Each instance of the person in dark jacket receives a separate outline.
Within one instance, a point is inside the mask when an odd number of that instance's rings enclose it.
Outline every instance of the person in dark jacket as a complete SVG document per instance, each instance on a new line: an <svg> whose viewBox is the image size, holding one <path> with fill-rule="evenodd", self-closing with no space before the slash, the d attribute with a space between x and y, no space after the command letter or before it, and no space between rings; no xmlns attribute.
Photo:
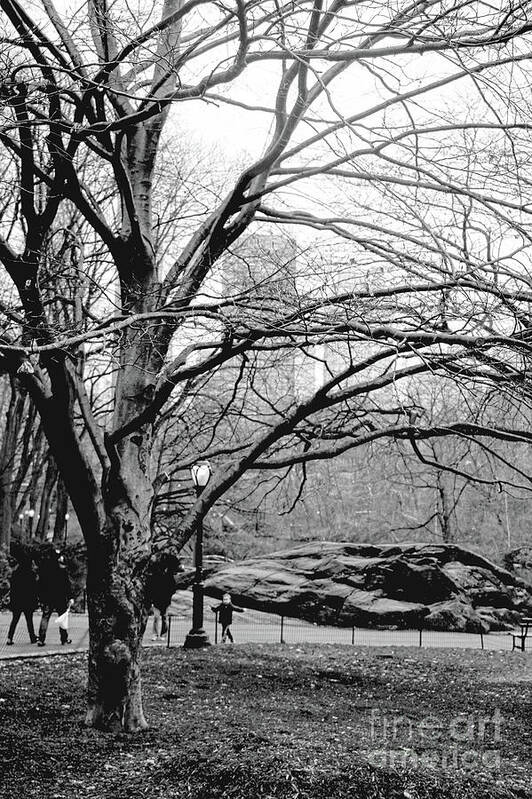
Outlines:
<svg viewBox="0 0 532 799"><path fill-rule="evenodd" d="M42 616L39 629L38 646L44 646L50 617L54 611L61 615L73 604L72 591L64 559L60 551L53 548L43 556L40 564L38 585L39 597L42 609ZM59 628L61 644L67 644L72 643L67 630L60 626Z"/></svg>
<svg viewBox="0 0 532 799"><path fill-rule="evenodd" d="M148 600L151 604L154 612L152 641L162 641L168 629L167 614L172 597L176 590L176 574L184 570L178 559L172 556L168 556L155 565L147 581L146 588L146 593Z"/></svg>
<svg viewBox="0 0 532 799"><path fill-rule="evenodd" d="M230 628L231 627L233 616L233 612L244 613L243 609L232 604L231 595L227 593L222 596L222 601L218 606L210 608L218 614L218 620L222 627L222 643L225 643L228 638L231 643L235 643Z"/></svg>
<svg viewBox="0 0 532 799"><path fill-rule="evenodd" d="M12 613L12 618L8 632L7 645L13 645L13 639L20 616L24 613L31 644L35 643L37 639L34 629L33 620L33 612L38 607L37 592L37 580L33 571L31 559L22 556L18 557L18 564L11 576L10 583L10 609Z"/></svg>

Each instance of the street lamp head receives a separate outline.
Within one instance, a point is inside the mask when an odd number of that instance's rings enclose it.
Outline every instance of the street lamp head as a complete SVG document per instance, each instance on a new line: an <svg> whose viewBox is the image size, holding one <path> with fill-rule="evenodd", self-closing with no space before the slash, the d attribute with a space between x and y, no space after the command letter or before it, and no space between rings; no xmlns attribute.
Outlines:
<svg viewBox="0 0 532 799"><path fill-rule="evenodd" d="M70 517L69 513L65 513L65 521L68 521Z"/></svg>
<svg viewBox="0 0 532 799"><path fill-rule="evenodd" d="M208 483L212 474L212 469L209 462L207 461L192 466L191 471L192 481L196 487L204 488Z"/></svg>
<svg viewBox="0 0 532 799"><path fill-rule="evenodd" d="M27 511L27 515L31 518L33 518L35 515L35 510L32 508L31 508Z"/></svg>

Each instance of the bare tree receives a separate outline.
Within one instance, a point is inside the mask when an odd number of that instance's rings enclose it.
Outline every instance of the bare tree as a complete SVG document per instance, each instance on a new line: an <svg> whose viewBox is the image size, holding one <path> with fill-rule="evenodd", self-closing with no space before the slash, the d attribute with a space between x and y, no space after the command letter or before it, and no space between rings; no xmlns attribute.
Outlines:
<svg viewBox="0 0 532 799"><path fill-rule="evenodd" d="M516 97L529 54L527 4L497 9L484 2L470 6L434 3L265 2L236 0L234 6L196 0L151 2L134 15L128 3L90 0L68 15L46 0L28 6L16 0L0 0L3 31L0 144L11 161L3 176L15 200L2 209L0 259L16 290L2 311L0 370L15 377L32 398L58 469L78 517L87 544L90 644L87 724L112 729L139 730L146 725L142 707L139 656L149 603L143 587L153 554L151 520L155 491L152 458L154 422L172 397L179 400L192 446L182 450L179 468L183 472L200 452L216 458L220 468L206 491L179 517L172 545L180 549L208 509L252 469L281 474L383 438L426 439L455 434L530 440L528 429L459 418L446 426L414 424L400 387L427 371L474 383L525 386L529 293L523 259L527 254L528 183L514 174L529 129ZM189 102L217 103L266 119L264 147L235 177L225 181L187 226L176 221L184 240L165 252L154 210L157 160L176 105L185 111ZM112 279L97 309L66 313L73 299L59 291L50 305L44 299L42 280L57 214L75 208L92 232L93 256ZM320 249L302 253L292 291L272 291L276 273L251 275L254 286L219 289L223 258L246 231L273 224L299 226L325 238ZM223 365L230 365L236 382L248 380L247 392L233 391L224 404L248 414L248 426L221 448L210 430L207 415L197 435L195 394L214 382ZM298 355L306 391L270 391L261 376L280 360L293 362ZM80 358L104 369L113 412L96 417ZM483 109L454 108L448 121L442 108L450 86L475 86ZM480 251L478 225L496 232L503 243L513 230L520 238L513 251ZM65 280L83 280L86 264L68 246L62 254ZM490 174L485 161L487 142L511 179L512 189ZM362 74L381 92L377 99L351 95ZM500 86L516 100L509 115L501 116ZM431 54L433 70L416 71L417 59ZM479 182L467 182L464 161L474 165ZM242 89L247 79L256 86L251 100ZM335 350L340 360L332 369L327 353Z"/></svg>

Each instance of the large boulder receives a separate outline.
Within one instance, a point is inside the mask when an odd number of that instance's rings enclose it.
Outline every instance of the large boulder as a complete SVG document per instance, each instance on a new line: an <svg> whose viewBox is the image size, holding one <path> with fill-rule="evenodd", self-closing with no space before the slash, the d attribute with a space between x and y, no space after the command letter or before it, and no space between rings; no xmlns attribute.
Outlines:
<svg viewBox="0 0 532 799"><path fill-rule="evenodd" d="M219 598L225 591L231 593L235 602L245 607L326 624L348 626L413 628L421 625L427 629L476 632L511 628L521 613L532 614L532 587L514 574L499 567L477 554L453 545L360 545L349 543L315 542L256 558L208 567L206 571L205 590L208 595ZM181 578L182 588L192 580L192 574L188 573Z"/></svg>
<svg viewBox="0 0 532 799"><path fill-rule="evenodd" d="M435 603L429 607L429 612L425 618L424 623L425 628L435 630L477 633L484 632L488 632L491 628L488 616L475 612L472 606L461 598L456 598L443 602Z"/></svg>

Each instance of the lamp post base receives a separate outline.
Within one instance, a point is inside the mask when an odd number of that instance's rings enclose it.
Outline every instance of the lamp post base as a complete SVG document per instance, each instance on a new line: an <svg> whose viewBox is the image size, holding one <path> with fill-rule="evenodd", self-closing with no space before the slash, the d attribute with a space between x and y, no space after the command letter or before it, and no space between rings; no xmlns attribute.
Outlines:
<svg viewBox="0 0 532 799"><path fill-rule="evenodd" d="M211 645L211 643L208 635L202 628L195 630L191 630L188 634L183 645L185 649L197 649L206 647Z"/></svg>

